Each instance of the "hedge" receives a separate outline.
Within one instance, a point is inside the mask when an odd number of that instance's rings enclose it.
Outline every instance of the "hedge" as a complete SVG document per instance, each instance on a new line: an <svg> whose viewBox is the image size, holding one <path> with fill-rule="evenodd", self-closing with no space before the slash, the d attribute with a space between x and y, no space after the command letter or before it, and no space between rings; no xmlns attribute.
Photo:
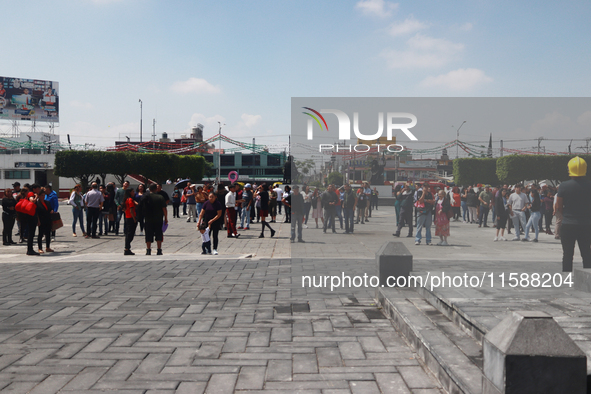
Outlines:
<svg viewBox="0 0 591 394"><path fill-rule="evenodd" d="M462 158L453 160L453 169L454 183L457 185L471 185L479 183L496 185L500 182L497 176L497 159L493 158Z"/></svg>

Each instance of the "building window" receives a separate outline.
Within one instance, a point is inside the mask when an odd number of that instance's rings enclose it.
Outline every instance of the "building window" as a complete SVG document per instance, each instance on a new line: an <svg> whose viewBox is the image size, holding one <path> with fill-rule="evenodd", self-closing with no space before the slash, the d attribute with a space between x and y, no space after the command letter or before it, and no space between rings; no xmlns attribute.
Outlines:
<svg viewBox="0 0 591 394"><path fill-rule="evenodd" d="M233 167L235 164L235 156L233 155L221 155L220 158L221 162L221 166L226 167Z"/></svg>
<svg viewBox="0 0 591 394"><path fill-rule="evenodd" d="M204 155L203 157L205 158L206 162L213 163L213 156L211 155Z"/></svg>
<svg viewBox="0 0 591 394"><path fill-rule="evenodd" d="M268 155L267 158L267 165L270 166L280 166L281 157L276 155Z"/></svg>
<svg viewBox="0 0 591 394"><path fill-rule="evenodd" d="M246 154L242 156L242 166L260 166L260 155L252 155Z"/></svg>
<svg viewBox="0 0 591 394"><path fill-rule="evenodd" d="M6 170L5 173L5 179L30 179L30 170Z"/></svg>

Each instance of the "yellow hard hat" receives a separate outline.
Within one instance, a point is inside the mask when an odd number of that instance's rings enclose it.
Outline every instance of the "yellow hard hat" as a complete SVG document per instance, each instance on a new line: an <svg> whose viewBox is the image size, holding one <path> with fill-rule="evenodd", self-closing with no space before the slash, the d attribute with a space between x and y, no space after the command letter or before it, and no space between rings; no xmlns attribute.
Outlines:
<svg viewBox="0 0 591 394"><path fill-rule="evenodd" d="M569 174L569 176L576 177L581 177L586 175L587 168L587 164L584 159L581 158L577 156L571 159L568 164Z"/></svg>

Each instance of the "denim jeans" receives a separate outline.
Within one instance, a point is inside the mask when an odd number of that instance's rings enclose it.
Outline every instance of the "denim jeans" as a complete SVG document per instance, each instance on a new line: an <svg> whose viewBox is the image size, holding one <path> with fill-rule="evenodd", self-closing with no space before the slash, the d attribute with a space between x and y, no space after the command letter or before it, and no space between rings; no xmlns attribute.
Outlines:
<svg viewBox="0 0 591 394"><path fill-rule="evenodd" d="M109 228L108 218L109 214L107 211L101 211L99 218L99 233L103 233L103 234L107 235ZM104 225L104 233L103 230L103 223Z"/></svg>
<svg viewBox="0 0 591 394"><path fill-rule="evenodd" d="M355 213L353 208L344 208L343 211L344 211L345 231L349 233L353 233L354 229L354 219Z"/></svg>
<svg viewBox="0 0 591 394"><path fill-rule="evenodd" d="M340 228L343 229L343 223L342 206L340 205L338 206L336 206L336 217L338 217L340 222Z"/></svg>
<svg viewBox="0 0 591 394"><path fill-rule="evenodd" d="M296 213L292 215L291 220L291 235L290 239L293 241L296 237L296 225L297 227L297 236L298 240L302 240L302 230L303 214L301 213Z"/></svg>
<svg viewBox="0 0 591 394"><path fill-rule="evenodd" d="M535 239L538 239L539 229L539 221L541 217L541 212L537 211L532 211L529 219L525 228L525 238L528 239L530 228L533 227L535 232Z"/></svg>
<svg viewBox="0 0 591 394"><path fill-rule="evenodd" d="M511 217L515 231L515 236L520 239L520 223L524 230L526 228L525 213L522 211L513 211L513 216Z"/></svg>
<svg viewBox="0 0 591 394"><path fill-rule="evenodd" d="M203 205L203 203L196 203L195 207L196 211L196 217L199 218Z"/></svg>
<svg viewBox="0 0 591 394"><path fill-rule="evenodd" d="M417 222L416 234L415 238L415 242L420 242L422 238L422 229L425 228L426 233L425 235L427 244L431 243L431 232L432 216L431 212L424 214L418 215Z"/></svg>
<svg viewBox="0 0 591 394"><path fill-rule="evenodd" d="M250 211L251 207L242 207L242 210L241 223L240 227L244 228L250 226ZM246 227L245 224L245 220L246 222Z"/></svg>
<svg viewBox="0 0 591 394"><path fill-rule="evenodd" d="M489 207L481 205L480 208L479 218L478 221L479 225L480 225L484 224L486 227L488 218L489 211Z"/></svg>
<svg viewBox="0 0 591 394"><path fill-rule="evenodd" d="M465 201L461 201L462 217L464 222L465 220L466 222L466 217L468 214L468 209L467 205Z"/></svg>
<svg viewBox="0 0 591 394"><path fill-rule="evenodd" d="M126 231L127 223L125 220L125 211L121 209L122 210L118 209L117 212L115 220L115 233L117 234L119 233L120 223L120 222L123 217L124 221L124 230L123 232L125 235Z"/></svg>
<svg viewBox="0 0 591 394"><path fill-rule="evenodd" d="M72 209L73 219L72 228L74 235L76 232L76 222L79 221L82 232L85 233L84 226L84 212L82 208L78 209L74 207Z"/></svg>

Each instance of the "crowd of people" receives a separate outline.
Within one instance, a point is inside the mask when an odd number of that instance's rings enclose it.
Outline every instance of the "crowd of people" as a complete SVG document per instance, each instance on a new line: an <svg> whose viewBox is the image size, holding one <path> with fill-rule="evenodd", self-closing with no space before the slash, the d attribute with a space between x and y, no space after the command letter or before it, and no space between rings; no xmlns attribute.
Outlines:
<svg viewBox="0 0 591 394"><path fill-rule="evenodd" d="M124 255L133 255L131 247L138 225L146 245L146 254L150 256L154 240L157 247L157 255L162 255L163 235L168 225L167 205L172 204L173 218L181 218L181 211L187 222L193 221L201 237L203 254L218 254L219 232L225 228L228 238L240 238L241 232L250 230L255 223L261 223L260 238L264 238L266 228L272 238L277 231L271 227L283 210L286 223L291 225L290 242L304 242L301 229L308 228L310 213L318 229L320 219L323 231L336 233L337 220L344 234L353 234L355 225L368 223L373 210L378 208L378 191L365 181L355 191L349 183L339 187L331 184L324 191L304 185L301 190L299 186L233 184L228 186L198 185L187 183L184 187L175 186L171 198L157 182L148 186L141 184L134 190L126 180L119 189L112 183L100 186L94 181L85 193L79 183L75 186L67 202L72 208L72 236L76 237L77 224L85 238L95 239L108 234L119 235L123 218ZM432 244L431 226L435 226L435 237L439 237L438 245L447 247L451 221L476 225L480 228L495 227L494 242L507 240L504 235L515 233L511 241L538 242L540 233L545 233L561 240L564 252L563 267L571 269L575 243L579 243L585 267L591 267L591 207L584 201L591 191L591 182L586 180L586 163L578 156L569 162L569 173L572 179L557 186L536 183L492 186L479 184L462 187L433 187L428 183L398 185L394 190L396 218L396 237L400 237L403 228L408 227L408 237L414 237L415 245L421 245L425 231L425 244ZM2 200L3 214L3 246L14 245L13 235L16 224L20 243L26 242L28 256L52 252L51 243L55 238L55 224L59 219L57 193L49 186L15 184L12 189L6 189ZM37 232L37 250L33 247Z"/></svg>

